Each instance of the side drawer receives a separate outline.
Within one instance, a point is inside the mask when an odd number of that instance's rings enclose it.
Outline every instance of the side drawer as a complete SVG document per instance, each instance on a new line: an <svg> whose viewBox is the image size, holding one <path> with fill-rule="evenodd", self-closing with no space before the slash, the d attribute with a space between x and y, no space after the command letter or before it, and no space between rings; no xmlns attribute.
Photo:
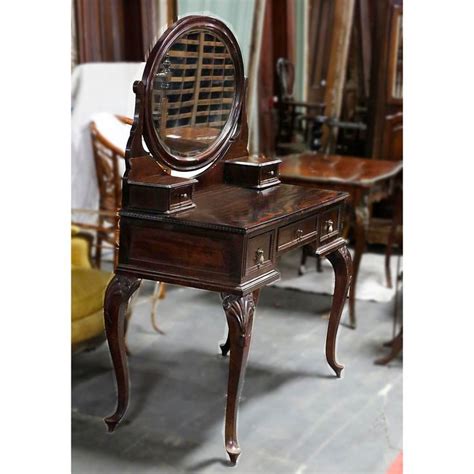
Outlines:
<svg viewBox="0 0 474 474"><path fill-rule="evenodd" d="M272 254L273 233L272 231L249 238L247 245L246 266L245 274L248 274L259 269L263 266L272 262L273 255Z"/></svg>
<svg viewBox="0 0 474 474"><path fill-rule="evenodd" d="M320 217L320 242L323 242L327 240L335 237L339 235L341 226L341 207L336 207L322 213Z"/></svg>
<svg viewBox="0 0 474 474"><path fill-rule="evenodd" d="M314 238L317 234L317 222L318 218L315 214L314 216L303 219L285 226L278 230L278 242L277 246L279 252L300 244L302 241Z"/></svg>

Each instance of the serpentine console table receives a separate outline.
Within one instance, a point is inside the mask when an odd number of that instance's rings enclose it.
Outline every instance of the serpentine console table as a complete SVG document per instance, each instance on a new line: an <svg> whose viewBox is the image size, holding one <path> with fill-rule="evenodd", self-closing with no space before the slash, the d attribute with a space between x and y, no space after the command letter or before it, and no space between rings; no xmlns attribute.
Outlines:
<svg viewBox="0 0 474 474"><path fill-rule="evenodd" d="M117 383L118 401L115 413L105 419L110 432L114 430L126 412L129 396L129 381L124 339L125 313L129 298L138 287L142 278L220 292L229 329L228 344L222 347L223 354L230 353L225 423L225 449L234 464L241 452L237 438L237 410L250 344L253 319L260 289L279 278L277 259L282 253L310 244L316 253L329 259L335 271L335 288L326 341L326 355L328 363L339 378L343 367L337 362L335 347L337 330L351 279L352 263L341 234L347 193L281 184L278 177L279 160L248 154L245 103L245 81L241 54L235 37L222 22L209 17L191 16L181 19L165 32L149 56L142 80L135 83L136 107L134 120L126 152L126 171L123 178L122 207L119 213L118 252L114 277L107 288L104 305L106 332Z"/></svg>

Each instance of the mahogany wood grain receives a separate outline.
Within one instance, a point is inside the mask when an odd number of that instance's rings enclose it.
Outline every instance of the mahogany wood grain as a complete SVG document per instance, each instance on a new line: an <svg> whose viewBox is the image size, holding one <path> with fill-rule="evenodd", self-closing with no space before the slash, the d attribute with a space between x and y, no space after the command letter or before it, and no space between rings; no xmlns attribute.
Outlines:
<svg viewBox="0 0 474 474"><path fill-rule="evenodd" d="M223 305L229 328L229 340L221 349L223 354L230 352L225 431L225 445L228 456L234 464L241 452L237 436L237 411L249 350L254 312L260 289L279 278L278 258L283 252L312 244L315 254L328 257L333 263L336 279L336 291L328 329L327 360L338 376L342 367L335 360L335 337L352 270L342 233L342 220L349 195L345 191L319 189L278 183L265 189L247 189L251 177L243 175L230 184L225 182L225 162L231 160L248 161L248 129L245 111L245 84L242 67L236 67L236 94L229 120L218 140L210 148L186 161L181 157L163 154L164 149L158 141L151 120L151 85L158 65L173 40L188 30L199 28L210 29L226 42L232 56L241 66L241 54L237 42L226 26L217 19L193 16L183 18L164 34L150 53L142 80L135 83L136 109L126 153L126 170L123 180L122 207L120 211L118 254L114 278L107 289L104 307L107 336L116 376L118 401L115 414L105 419L110 431L114 429L126 411L129 394L128 374L124 342L124 318L126 303L142 278L220 292L223 296ZM172 176L174 171L182 171L187 166L195 173L194 208L168 214L156 204L162 183L168 183L170 191L181 182ZM148 188L148 195L131 196L134 185ZM151 152L144 150L143 138ZM251 173L252 166L242 167Z"/></svg>
<svg viewBox="0 0 474 474"><path fill-rule="evenodd" d="M283 183L295 184L318 189L324 188L348 192L350 196L348 212L351 217L354 233L355 243L353 267L353 278L349 296L349 310L350 326L355 329L356 325L355 303L357 278L361 259L366 247L367 234L371 215L372 205L391 195L395 187L395 182L401 174L402 166L402 161L377 160L337 155L325 155L309 152L282 157L280 167L280 178ZM299 273L303 273L307 256L315 255L311 250L304 250Z"/></svg>
<svg viewBox="0 0 474 474"><path fill-rule="evenodd" d="M125 340L126 318L128 301L132 295L138 288L140 284L140 280L136 278L121 274L116 274L109 284L105 294L104 305L104 316L106 333L116 378L118 399L115 412L104 420L108 427L109 432L112 432L120 421L128 407L129 395L129 379Z"/></svg>

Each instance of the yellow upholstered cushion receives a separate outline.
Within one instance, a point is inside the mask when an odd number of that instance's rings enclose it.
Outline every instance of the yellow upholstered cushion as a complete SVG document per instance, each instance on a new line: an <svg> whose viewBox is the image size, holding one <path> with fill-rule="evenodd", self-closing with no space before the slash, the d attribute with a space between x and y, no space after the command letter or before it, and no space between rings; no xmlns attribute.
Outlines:
<svg viewBox="0 0 474 474"><path fill-rule="evenodd" d="M72 321L71 330L72 334L71 335L72 344L74 345L94 338L100 335L104 330L104 321L103 312L101 308L100 310L90 315L78 320Z"/></svg>
<svg viewBox="0 0 474 474"><path fill-rule="evenodd" d="M78 233L78 229L72 225L71 234L71 263L73 268L78 267L87 268L91 268L89 257L89 247L90 243L87 239L77 235Z"/></svg>
<svg viewBox="0 0 474 474"><path fill-rule="evenodd" d="M77 321L90 315L98 311L102 311L104 295L106 287L112 276L112 273L90 268L81 268L73 267L71 278L72 293L71 297L72 301L72 322Z"/></svg>

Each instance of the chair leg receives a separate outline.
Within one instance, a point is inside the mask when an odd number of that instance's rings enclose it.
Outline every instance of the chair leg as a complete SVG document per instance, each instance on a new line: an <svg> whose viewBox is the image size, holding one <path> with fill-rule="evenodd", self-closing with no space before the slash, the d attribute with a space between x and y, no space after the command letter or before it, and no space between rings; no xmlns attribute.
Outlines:
<svg viewBox="0 0 474 474"><path fill-rule="evenodd" d="M157 282L154 289L152 299L151 323L154 330L159 333L164 335L166 333L160 329L157 323L156 318L158 300L163 299L165 295L165 283Z"/></svg>
<svg viewBox="0 0 474 474"><path fill-rule="evenodd" d="M298 275L301 276L305 274L306 270L306 261L308 256L307 247L305 246L303 246L301 250L301 257L300 266L298 271Z"/></svg>

